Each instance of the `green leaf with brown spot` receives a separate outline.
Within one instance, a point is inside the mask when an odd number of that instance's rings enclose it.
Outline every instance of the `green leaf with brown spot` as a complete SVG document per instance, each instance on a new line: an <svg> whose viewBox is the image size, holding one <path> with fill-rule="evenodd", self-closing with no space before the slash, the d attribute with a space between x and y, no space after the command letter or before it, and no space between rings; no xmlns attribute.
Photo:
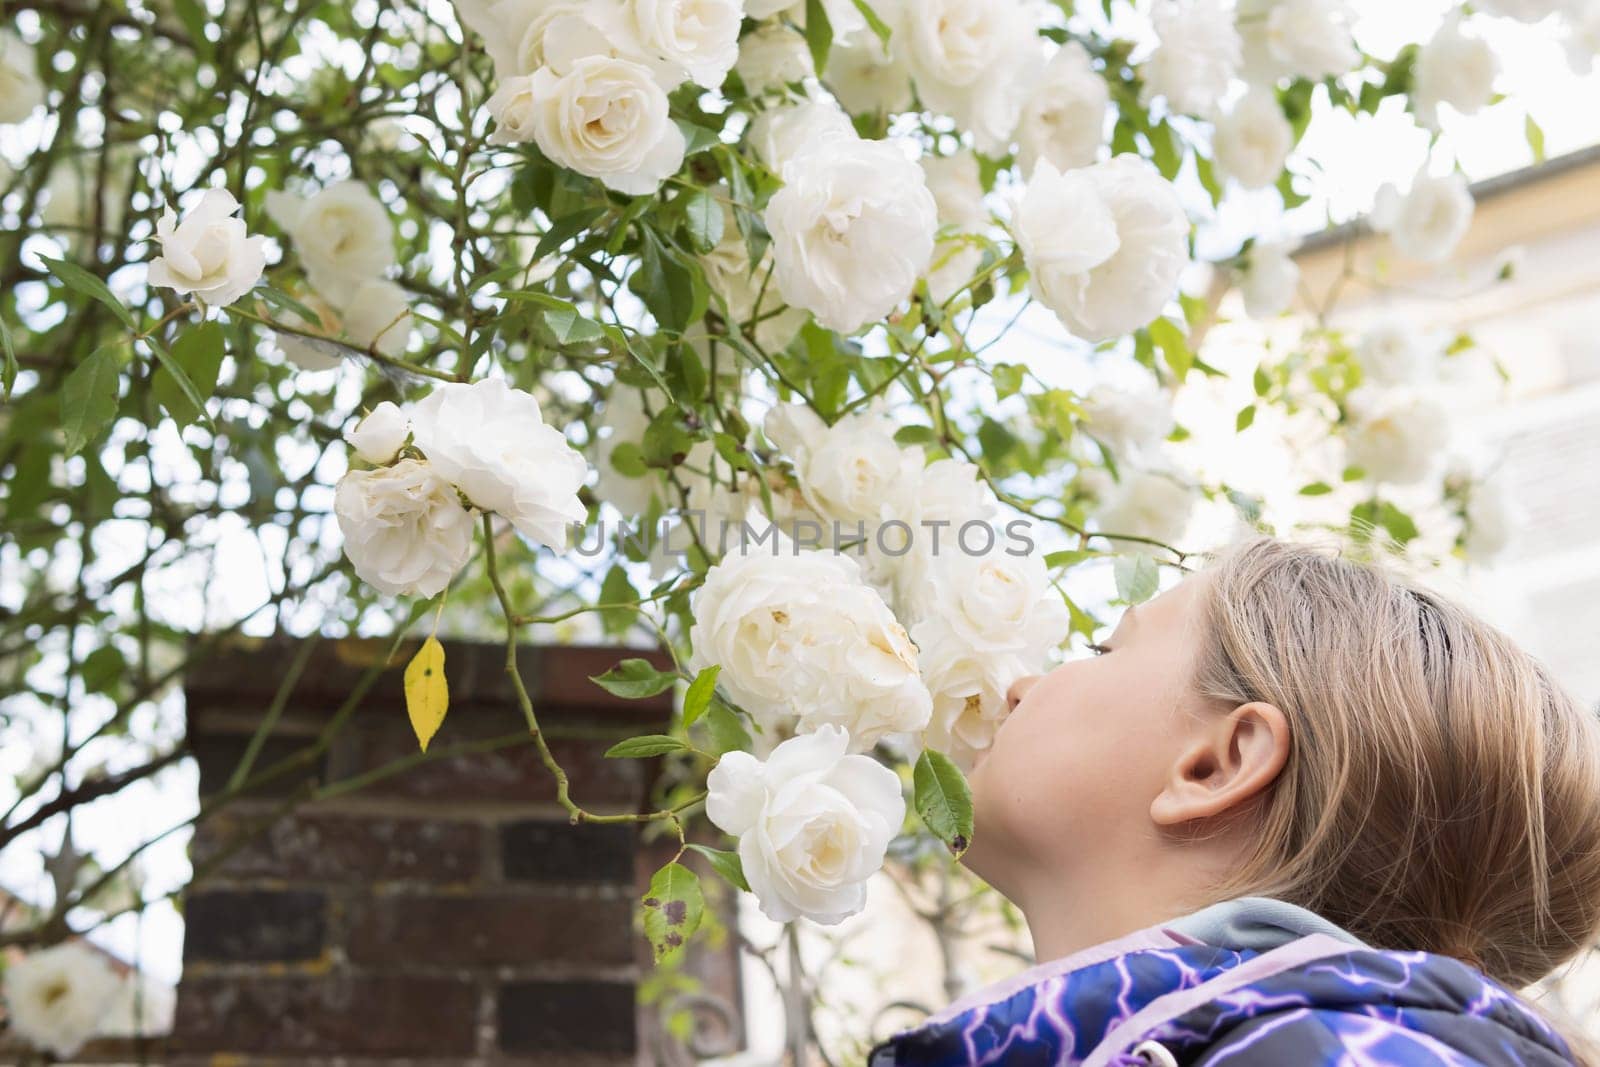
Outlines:
<svg viewBox="0 0 1600 1067"><path fill-rule="evenodd" d="M971 843L973 832L973 805L968 783L959 768L946 755L931 749L925 749L914 767L914 806L928 829L949 847L956 857L960 857Z"/></svg>
<svg viewBox="0 0 1600 1067"><path fill-rule="evenodd" d="M673 861L656 872L642 901L644 929L657 963L683 947L700 924L704 909L704 900L698 877L687 867Z"/></svg>

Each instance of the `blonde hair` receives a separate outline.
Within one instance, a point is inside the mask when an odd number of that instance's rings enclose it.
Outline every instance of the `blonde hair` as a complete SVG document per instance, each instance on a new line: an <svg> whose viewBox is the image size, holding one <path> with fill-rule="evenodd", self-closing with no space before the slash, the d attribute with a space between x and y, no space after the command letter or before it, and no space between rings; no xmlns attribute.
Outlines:
<svg viewBox="0 0 1600 1067"><path fill-rule="evenodd" d="M1410 583L1384 565L1259 537L1223 552L1206 570L1206 616L1195 682L1201 694L1234 705L1260 700L1278 706L1290 722L1290 749L1284 770L1254 814L1260 821L1252 853L1218 896L1273 895L1315 911L1377 947L1429 951L1460 958L1514 989L1535 982L1600 936L1600 719L1564 692L1545 667L1498 631L1446 599Z"/></svg>

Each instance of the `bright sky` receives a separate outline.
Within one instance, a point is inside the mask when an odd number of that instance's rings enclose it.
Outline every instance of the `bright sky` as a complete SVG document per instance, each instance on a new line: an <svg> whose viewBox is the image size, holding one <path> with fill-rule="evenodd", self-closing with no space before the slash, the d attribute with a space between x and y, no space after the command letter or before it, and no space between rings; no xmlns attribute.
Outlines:
<svg viewBox="0 0 1600 1067"><path fill-rule="evenodd" d="M1525 116L1531 114L1544 131L1551 157L1600 142L1600 74L1576 75L1548 30L1499 19L1477 19L1476 24L1492 38L1503 63L1500 89L1511 98L1474 117L1446 116L1435 165L1457 161L1474 181L1527 165L1533 160L1524 135ZM1383 182L1405 183L1426 158L1427 138L1403 112L1386 110L1382 116L1357 120L1338 112L1318 117L1302 149L1322 162L1325 171L1313 179L1314 200L1287 221L1294 231L1306 232L1362 214ZM82 813L75 823L79 846L115 857L133 843L186 818L194 809L195 775L186 767L126 791L118 803ZM1083 389L1099 378L1115 378L1127 368L1104 361L1098 367L1076 346L1066 344L1063 330L1048 313L1034 307L1018 322L1013 335L990 353L996 360L1027 361L1050 380ZM180 970L182 926L172 908L157 906L141 922L130 916L102 930L97 939L126 958L138 957L154 976L175 982ZM1368 51L1386 58L1403 42L1427 37L1451 4L1440 0L1356 0L1358 42ZM1226 253L1242 235L1265 231L1271 235L1284 226L1275 192L1243 195L1235 191L1212 226L1206 244ZM241 576L222 596L235 609L259 602L267 593L266 578L248 538L222 539L220 569ZM186 835L178 835L149 854L149 889L164 892L187 878ZM37 853L13 847L0 857L0 884L33 894L45 885ZM27 757L14 749L0 754L0 772L19 772ZM1132 18L1122 18L1118 30L1143 34ZM174 701L159 712L167 716L180 713Z"/></svg>

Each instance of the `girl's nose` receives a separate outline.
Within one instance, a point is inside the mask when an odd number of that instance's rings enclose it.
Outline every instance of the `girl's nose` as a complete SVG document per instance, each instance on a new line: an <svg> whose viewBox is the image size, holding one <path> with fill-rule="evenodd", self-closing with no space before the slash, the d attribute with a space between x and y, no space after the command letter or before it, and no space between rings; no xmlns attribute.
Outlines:
<svg viewBox="0 0 1600 1067"><path fill-rule="evenodd" d="M1008 712L1014 710L1033 686L1040 678L1036 675L1029 675L1018 679L1010 685L1007 691Z"/></svg>

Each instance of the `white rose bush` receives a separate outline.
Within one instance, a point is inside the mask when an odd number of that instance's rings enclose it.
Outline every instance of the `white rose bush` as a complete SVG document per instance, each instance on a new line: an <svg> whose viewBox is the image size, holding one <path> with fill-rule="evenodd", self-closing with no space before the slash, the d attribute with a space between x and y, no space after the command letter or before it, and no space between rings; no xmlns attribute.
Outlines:
<svg viewBox="0 0 1600 1067"><path fill-rule="evenodd" d="M1306 130L1330 112L1359 127L1382 108L1409 115L1429 144L1350 223L1406 263L1445 264L1472 242L1473 194L1449 147L1456 120L1514 105L1518 89L1494 53L1498 24L1534 22L1587 65L1597 33L1580 5L1501 1L1460 6L1393 54L1368 55L1342 0L1122 0L1074 5L1012 0L468 0L432 5L28 6L0 17L0 360L0 686L26 717L102 713L40 770L21 775L0 846L70 849L51 818L157 773L183 755L147 714L193 662L240 634L422 639L406 670L407 711L425 762L452 752L441 631L503 642L525 733L573 821L637 823L679 844L641 902L642 927L664 967L694 941L712 879L739 889L775 922L838 925L863 911L883 871L949 866L975 832L966 781L1006 722L1008 687L1095 639L1101 606L1153 596L1160 568L1187 565L1193 516L1210 506L1270 524L1273 507L1198 469L1186 444L1203 426L1183 401L1230 376L1207 358L1206 333L1225 314L1298 330L1246 371L1252 402L1216 416L1226 433L1251 434L1267 409L1312 425L1323 448L1299 495L1352 500L1334 522L1354 537L1485 560L1506 548L1516 517L1489 464L1466 462L1429 382L1471 339L1429 336L1402 320L1342 329L1305 302L1297 254L1320 168ZM651 811L597 813L550 748L516 666L519 644L565 638L655 647L673 664L626 656L594 682L622 699L679 693L662 733L617 739L611 757L661 761ZM30 1043L69 1056L100 984L61 950L139 848L65 879L39 921L0 931L0 945L28 953L7 971L6 1014ZM124 747L117 775L89 774L78 752L88 744ZM28 1014L41 981L71 985L72 1005ZM217 598L247 570L264 573L259 604ZM1219 211L1249 197L1253 232L1216 227ZM274 771L245 762L236 778L240 796Z"/></svg>

